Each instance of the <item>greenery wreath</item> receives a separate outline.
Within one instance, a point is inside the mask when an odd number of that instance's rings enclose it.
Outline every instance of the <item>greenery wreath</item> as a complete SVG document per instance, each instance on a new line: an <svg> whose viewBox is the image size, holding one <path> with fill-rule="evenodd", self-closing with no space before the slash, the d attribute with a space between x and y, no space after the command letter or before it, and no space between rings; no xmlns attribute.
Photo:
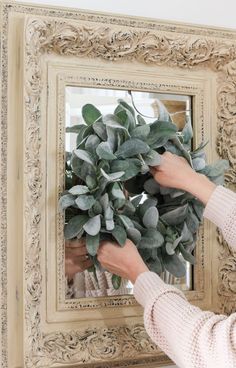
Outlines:
<svg viewBox="0 0 236 368"><path fill-rule="evenodd" d="M185 127L179 132L164 105L159 101L159 117L153 123L147 124L142 116L131 106L123 100L118 100L118 105L113 114L103 115L94 105L86 104L82 109L84 124L68 127L65 132L77 134L75 150L66 153L66 177L65 190L59 201L60 208L65 211L66 224L64 230L65 239L80 238L86 236L86 244L87 250L95 265L93 271L99 266L96 256L101 240L108 239L115 241L122 247L125 243L127 238L132 240L149 269L159 274L166 270L176 277L183 277L185 273L185 260L193 264L195 261L192 253L196 243L197 232L202 218L203 206L198 200L188 193L175 189L160 186L153 178L149 172L149 166L154 166L160 164L161 153L169 151L185 158L195 171L205 174L209 179L218 184L224 184L224 173L228 166L228 161L220 160L213 165L207 165L203 143L196 149L191 152L191 144L193 133L190 121L186 121ZM112 280L114 288L118 289L121 281L120 277L113 275Z"/></svg>

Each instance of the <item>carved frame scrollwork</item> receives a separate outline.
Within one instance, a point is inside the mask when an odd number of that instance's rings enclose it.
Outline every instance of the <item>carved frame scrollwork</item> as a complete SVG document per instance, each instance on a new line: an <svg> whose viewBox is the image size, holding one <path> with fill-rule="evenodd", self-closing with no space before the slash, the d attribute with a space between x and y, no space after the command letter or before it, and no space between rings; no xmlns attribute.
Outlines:
<svg viewBox="0 0 236 368"><path fill-rule="evenodd" d="M65 56L97 58L116 63L127 61L149 65L166 66L180 70L210 70L217 74L217 128L218 132L217 149L220 156L229 160L231 166L226 178L229 185L236 186L236 122L235 118L236 86L236 35L232 32L215 30L173 25L132 18L126 18L82 12L50 9L43 9L22 5L5 4L3 10L4 19L2 64L3 68L2 91L3 123L1 129L1 151L3 159L1 163L1 239L2 251L0 260L1 266L1 292L3 297L1 307L1 339L5 342L2 346L1 368L7 368L7 310L6 277L7 273L6 248L7 241L6 202L6 170L7 118L6 100L7 96L7 24L9 12L34 15L27 20L25 28L25 66L24 83L25 127L24 156L24 215L25 221L24 244L24 317L25 329L24 333L25 347L24 367L31 368L61 366L72 364L97 367L130 366L138 364L155 365L169 361L149 339L142 324L138 323L131 325L95 328L90 327L86 329L51 332L44 332L41 327L42 280L43 276L42 262L41 225L42 221L41 214L43 178L41 148L43 136L41 130L41 94L42 90L41 69L41 57L50 53ZM234 312L236 300L234 277L236 268L236 255L232 254L219 233L219 265L218 292L219 302L222 312ZM76 24L72 19L81 21Z"/></svg>

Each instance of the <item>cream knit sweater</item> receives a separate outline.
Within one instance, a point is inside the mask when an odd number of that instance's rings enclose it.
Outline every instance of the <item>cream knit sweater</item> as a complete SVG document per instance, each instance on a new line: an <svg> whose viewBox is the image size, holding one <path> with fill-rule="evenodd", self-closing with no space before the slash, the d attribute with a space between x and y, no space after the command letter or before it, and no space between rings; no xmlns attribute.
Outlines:
<svg viewBox="0 0 236 368"><path fill-rule="evenodd" d="M229 317L222 315L216 315L211 312L205 312L196 307L191 305L186 299L183 293L174 287L165 284L155 273L149 272L144 272L137 279L134 288L134 294L136 299L144 308L144 322L147 332L156 344L181 368L236 368L236 312ZM232 248L236 251L236 194L222 186L218 186L214 191L209 200L204 212L204 216L216 224L222 231L225 239Z"/></svg>

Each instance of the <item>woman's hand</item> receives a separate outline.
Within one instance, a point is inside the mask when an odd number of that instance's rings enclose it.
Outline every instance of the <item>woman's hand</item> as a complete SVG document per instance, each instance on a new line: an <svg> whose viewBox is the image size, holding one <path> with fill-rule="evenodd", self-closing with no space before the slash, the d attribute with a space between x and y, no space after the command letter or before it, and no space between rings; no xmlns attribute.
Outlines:
<svg viewBox="0 0 236 368"><path fill-rule="evenodd" d="M100 246L98 252L98 259L102 266L107 270L125 279L129 279L134 284L138 276L142 273L148 271L148 267L144 263L135 246L130 240L127 240L123 248L116 244L109 241L103 241Z"/></svg>
<svg viewBox="0 0 236 368"><path fill-rule="evenodd" d="M88 258L87 250L86 248L85 239L81 238L83 239L67 240L65 242L65 273L68 278L71 279L75 276L76 273L81 272L82 272L93 265L92 261Z"/></svg>
<svg viewBox="0 0 236 368"><path fill-rule="evenodd" d="M194 171L183 157L178 156L169 152L165 152L162 156L161 164L157 166L150 168L150 172L151 172L155 180L161 185L165 187L174 188L186 191L190 193L196 197L206 205L212 193L216 187L216 185L210 181L207 177Z"/></svg>

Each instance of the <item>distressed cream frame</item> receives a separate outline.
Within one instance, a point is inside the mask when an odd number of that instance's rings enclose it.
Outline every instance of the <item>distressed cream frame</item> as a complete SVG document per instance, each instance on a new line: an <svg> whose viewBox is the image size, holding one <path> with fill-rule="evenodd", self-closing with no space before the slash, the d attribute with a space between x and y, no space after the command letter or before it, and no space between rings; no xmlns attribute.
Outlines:
<svg viewBox="0 0 236 368"><path fill-rule="evenodd" d="M236 187L236 122L235 118L236 84L236 33L232 31L162 22L139 18L112 15L4 2L2 9L1 66L1 122L0 139L1 145L0 186L1 246L0 250L1 300L1 331L0 358L1 368L32 367L131 367L158 366L171 362L151 341L146 334L142 321L142 311L131 296L66 302L63 298L63 276L62 227L60 215L55 222L55 208L62 181L64 114L62 106L65 85L102 85L106 87L127 88L168 91L192 94L194 102L195 145L205 138L209 139L207 154L210 162L219 156L229 159L231 167L226 177L228 186ZM236 258L215 228L206 221L201 229L197 251L198 264L195 269L195 289L186 296L193 302L203 308L229 313L235 309L235 280ZM47 229L50 217L54 222L52 236Z"/></svg>

